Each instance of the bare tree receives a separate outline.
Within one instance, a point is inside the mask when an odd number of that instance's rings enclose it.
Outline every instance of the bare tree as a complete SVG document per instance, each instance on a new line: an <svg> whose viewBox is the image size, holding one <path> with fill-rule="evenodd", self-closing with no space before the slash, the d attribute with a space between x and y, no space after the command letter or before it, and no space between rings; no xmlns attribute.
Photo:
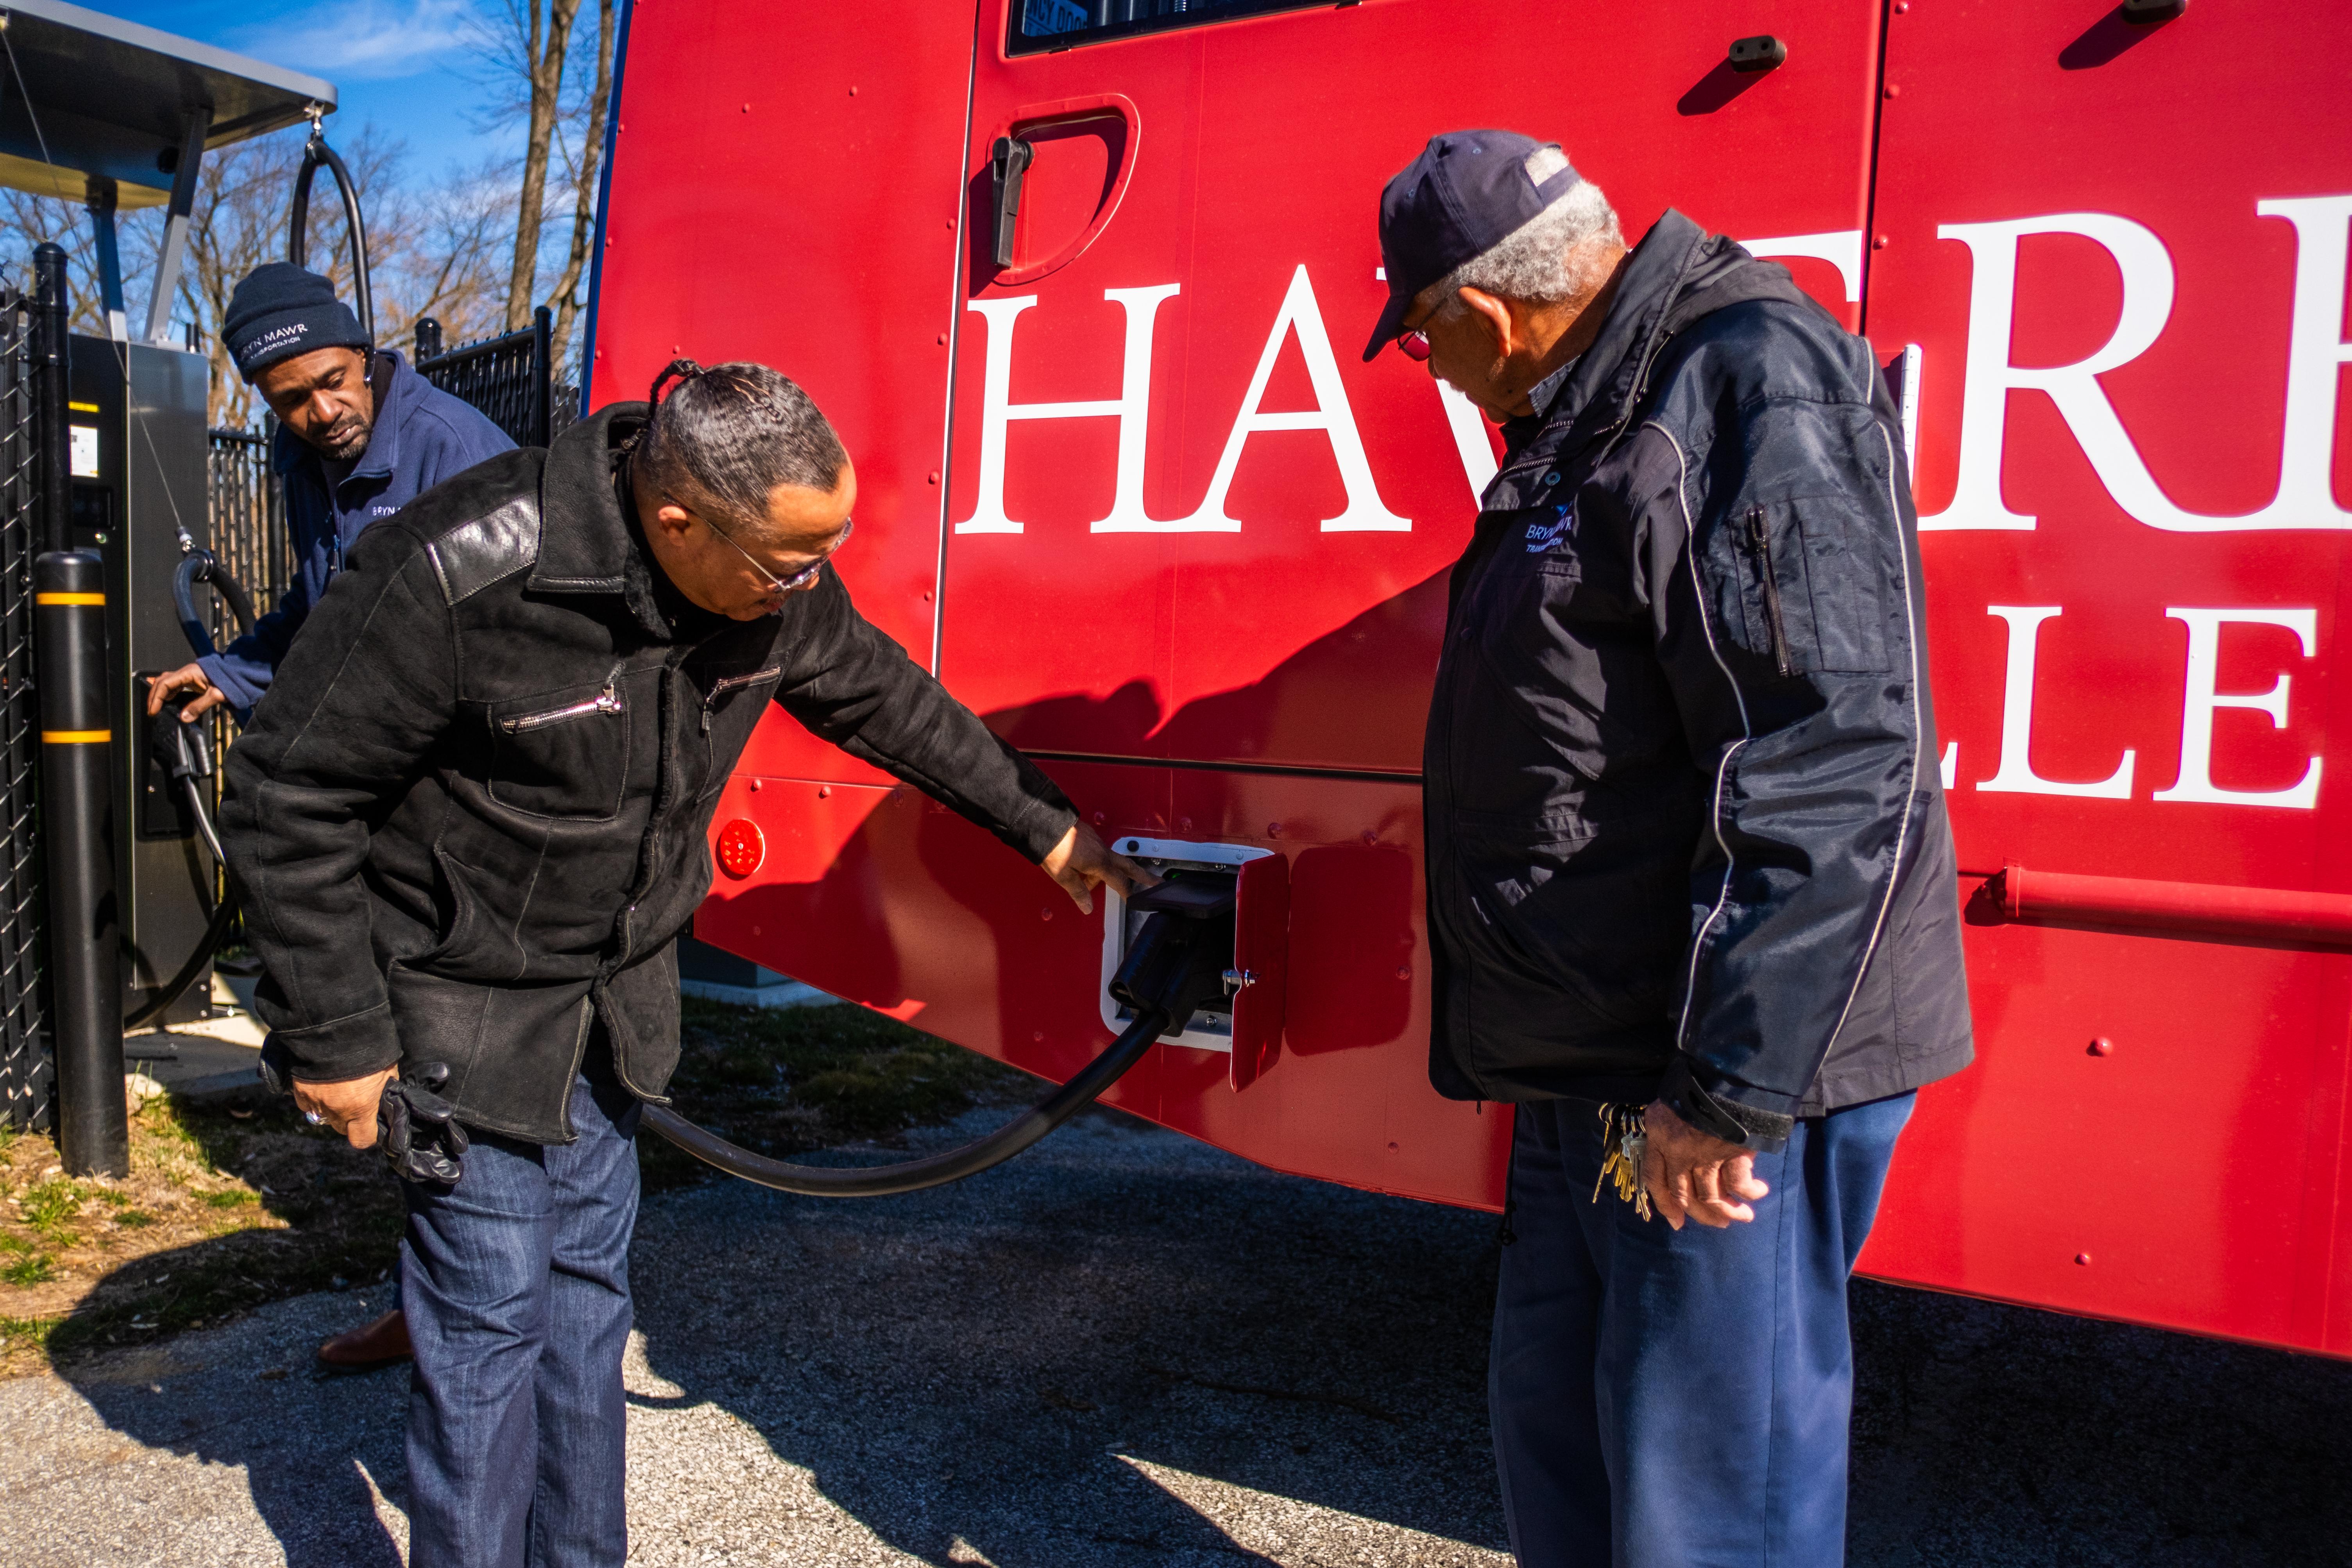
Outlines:
<svg viewBox="0 0 2352 1568"><path fill-rule="evenodd" d="M5 262L0 262L0 278L11 286L29 288L32 282L30 265L33 249L42 243L57 243L67 251L71 326L77 331L101 334L105 330L96 261L94 233L88 212L81 204L39 196L14 189L0 190L0 223L4 223L9 247Z"/></svg>
<svg viewBox="0 0 2352 1568"><path fill-rule="evenodd" d="M377 342L396 346L412 332L416 317L434 314L454 339L488 334L501 324L504 302L498 278L512 190L495 165L423 189L404 182L404 148L368 129L337 143L359 191L369 231ZM286 256L289 205L304 133L299 129L211 152L201 169L174 316L195 326L214 363L208 413L214 424L243 427L260 412L219 341L219 328L234 288L254 267ZM10 192L5 203L12 264L28 259L32 245L53 238L68 250L73 321L81 331L103 333L89 220L80 204ZM351 259L341 204L315 186L305 259L351 298ZM121 215L118 230L127 291L136 295L152 271L163 227L153 209ZM132 320L144 319L143 300L132 300Z"/></svg>
<svg viewBox="0 0 2352 1568"><path fill-rule="evenodd" d="M552 356L559 365L567 362L579 303L578 295L593 244L599 173L610 107L615 22L615 0L599 0L599 20L593 80L585 102L567 116L567 129L577 128L579 135L562 140L567 176L573 196L572 224L565 263L547 295L554 312Z"/></svg>
<svg viewBox="0 0 2352 1568"><path fill-rule="evenodd" d="M535 305L544 302L552 311L556 359L568 360L592 250L599 174L611 109L616 0L595 0L597 25L592 35L581 26L585 0L508 0L504 24L484 42L491 64L484 81L494 96L481 121L486 129L520 127L522 143L519 163L513 166L515 222L505 313L508 331L527 327ZM568 204L571 227L558 265L545 260L558 211Z"/></svg>
<svg viewBox="0 0 2352 1568"><path fill-rule="evenodd" d="M523 89L522 109L526 130L506 311L506 329L513 331L528 324L537 295L538 257L545 209L546 182L566 66L571 52L572 26L582 0L507 0L509 27L504 45L509 65L519 72Z"/></svg>

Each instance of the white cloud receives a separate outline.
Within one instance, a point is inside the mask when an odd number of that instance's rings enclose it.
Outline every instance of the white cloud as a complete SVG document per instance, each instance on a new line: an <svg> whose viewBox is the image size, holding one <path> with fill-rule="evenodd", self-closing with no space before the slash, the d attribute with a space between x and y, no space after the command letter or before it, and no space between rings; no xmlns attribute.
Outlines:
<svg viewBox="0 0 2352 1568"><path fill-rule="evenodd" d="M387 79L406 77L431 68L460 52L478 52L484 33L472 0L327 0L321 4L278 17L265 28L248 29L236 47L254 56L334 79Z"/></svg>

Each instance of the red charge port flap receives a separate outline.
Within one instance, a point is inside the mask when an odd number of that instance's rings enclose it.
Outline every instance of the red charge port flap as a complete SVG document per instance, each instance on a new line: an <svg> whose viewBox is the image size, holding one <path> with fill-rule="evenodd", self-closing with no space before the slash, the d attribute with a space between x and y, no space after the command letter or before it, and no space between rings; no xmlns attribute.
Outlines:
<svg viewBox="0 0 2352 1568"><path fill-rule="evenodd" d="M1288 860L1279 852L1246 861L1239 868L1235 921L1234 968L1244 982L1234 998L1231 1080L1234 1091L1243 1090L1272 1068L1277 1059L1286 1023L1289 918Z"/></svg>

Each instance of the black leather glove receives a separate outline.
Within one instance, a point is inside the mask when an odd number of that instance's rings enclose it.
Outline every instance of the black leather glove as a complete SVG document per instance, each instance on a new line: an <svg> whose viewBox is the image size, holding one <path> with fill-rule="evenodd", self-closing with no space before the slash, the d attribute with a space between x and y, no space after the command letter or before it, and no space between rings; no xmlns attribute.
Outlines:
<svg viewBox="0 0 2352 1568"><path fill-rule="evenodd" d="M379 1145L395 1174L406 1180L441 1185L454 1185L462 1175L462 1159L470 1142L465 1128L454 1119L455 1108L436 1092L447 1080L450 1069L445 1062L416 1063L385 1083L378 1111Z"/></svg>

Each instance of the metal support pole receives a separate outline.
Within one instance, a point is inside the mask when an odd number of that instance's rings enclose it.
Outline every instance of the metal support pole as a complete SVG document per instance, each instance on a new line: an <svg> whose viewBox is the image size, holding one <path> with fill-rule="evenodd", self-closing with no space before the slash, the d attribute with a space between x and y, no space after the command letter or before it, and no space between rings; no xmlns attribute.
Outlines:
<svg viewBox="0 0 2352 1568"><path fill-rule="evenodd" d="M414 329L414 351L415 364L420 366L425 362L439 357L444 351L443 329L437 319L423 315L416 320Z"/></svg>
<svg viewBox="0 0 2352 1568"><path fill-rule="evenodd" d="M532 372L530 445L542 447L551 445L552 367L551 363L551 313L546 306L534 308L532 322Z"/></svg>
<svg viewBox="0 0 2352 1568"><path fill-rule="evenodd" d="M34 252L37 374L36 395L37 482L40 505L40 540L46 549L61 550L68 547L69 495L68 417L69 347L66 252L54 243L43 243Z"/></svg>
<svg viewBox="0 0 2352 1568"><path fill-rule="evenodd" d="M102 561L92 552L47 552L34 563L35 636L41 730L40 804L48 910L47 942L54 1007L58 1139L62 1166L70 1174L127 1175L130 1168L123 1065L119 910L116 894L106 609Z"/></svg>
<svg viewBox="0 0 2352 1568"><path fill-rule="evenodd" d="M119 189L116 180L96 174L86 176L86 205L91 216L102 308L109 338L116 342L127 341L127 314L122 287L116 218Z"/></svg>
<svg viewBox="0 0 2352 1568"><path fill-rule="evenodd" d="M189 110L184 121L183 142L177 153L173 184L167 205L165 235L156 270L143 342L163 345L184 259L199 171L212 117L211 109L201 107Z"/></svg>

